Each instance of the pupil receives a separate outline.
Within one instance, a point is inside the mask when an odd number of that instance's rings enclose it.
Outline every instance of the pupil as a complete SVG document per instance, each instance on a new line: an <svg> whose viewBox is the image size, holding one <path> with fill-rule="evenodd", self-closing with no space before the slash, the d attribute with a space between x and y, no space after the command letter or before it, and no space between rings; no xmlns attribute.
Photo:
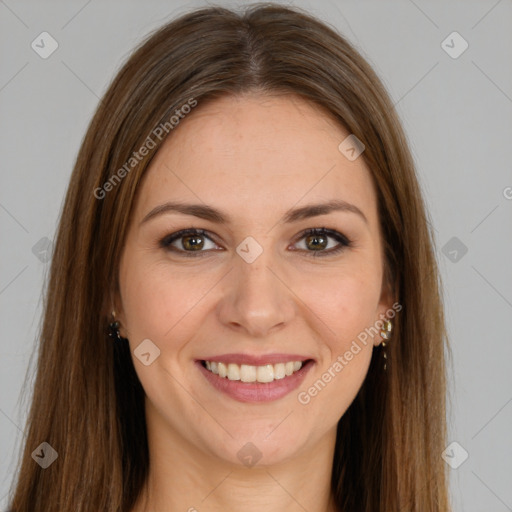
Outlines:
<svg viewBox="0 0 512 512"><path fill-rule="evenodd" d="M324 248L325 248L326 244L325 243L325 237L321 235L311 235L313 236L309 236L307 240L308 242L313 241L314 244L318 244L318 240L322 240L323 242L324 243L320 242L320 247L313 247L315 251L316 250Z"/></svg>
<svg viewBox="0 0 512 512"><path fill-rule="evenodd" d="M191 248L195 250L197 248L201 249L204 244L204 242L199 236L195 235L192 235L184 237L183 242L183 246L187 249Z"/></svg>

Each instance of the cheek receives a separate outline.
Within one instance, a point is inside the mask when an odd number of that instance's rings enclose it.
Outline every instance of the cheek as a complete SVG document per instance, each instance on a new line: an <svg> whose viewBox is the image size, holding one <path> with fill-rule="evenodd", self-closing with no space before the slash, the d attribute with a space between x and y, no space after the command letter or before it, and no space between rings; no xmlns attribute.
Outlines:
<svg viewBox="0 0 512 512"><path fill-rule="evenodd" d="M309 414L322 416L327 424L335 424L346 411L358 393L364 381L372 358L373 348L372 336L365 331L374 324L377 305L380 297L380 287L375 285L380 276L365 274L339 275L324 281L316 279L317 287L305 284L302 294L308 289L308 307L321 321L316 324L321 326L321 357L318 370L307 379L297 395L297 400Z"/></svg>
<svg viewBox="0 0 512 512"><path fill-rule="evenodd" d="M329 344L334 348L341 350L363 331L375 323L375 317L380 297L380 274L376 271L367 272L363 269L358 270L353 267L331 272L324 276L317 275L312 279L301 280L301 284L297 289L297 295L306 298L307 305L317 318L321 320L325 327L326 340L330 340Z"/></svg>
<svg viewBox="0 0 512 512"><path fill-rule="evenodd" d="M202 275L191 276L191 270L181 272L174 269L171 273L168 262L144 262L142 256L139 262L135 259L127 260L125 269L130 269L123 275L121 291L126 326L131 344L149 338L162 348L172 346L174 350L179 348L180 340L186 341L191 338L198 328L197 317L202 314L202 308L206 302L205 297L218 280L218 276L206 273Z"/></svg>
<svg viewBox="0 0 512 512"><path fill-rule="evenodd" d="M147 338L161 340L173 327L191 306L188 305L192 294L179 284L179 280L170 280L169 273L164 271L164 267L156 265L148 266L135 258L126 260L126 272L122 273L121 286L121 294L126 325L131 340Z"/></svg>

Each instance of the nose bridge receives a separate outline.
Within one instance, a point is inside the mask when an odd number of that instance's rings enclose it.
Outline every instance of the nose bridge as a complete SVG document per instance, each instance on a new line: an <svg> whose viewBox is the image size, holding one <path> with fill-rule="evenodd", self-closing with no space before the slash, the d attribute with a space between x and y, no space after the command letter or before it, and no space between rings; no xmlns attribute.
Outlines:
<svg viewBox="0 0 512 512"><path fill-rule="evenodd" d="M234 267L230 275L229 289L223 309L223 321L241 328L254 335L263 335L271 329L288 321L293 311L290 297L286 287L275 274L279 274L277 259L269 244L253 259L244 257L250 254L254 257L255 246L249 241L247 246L240 244L242 248L249 249L246 253L237 256L234 260Z"/></svg>

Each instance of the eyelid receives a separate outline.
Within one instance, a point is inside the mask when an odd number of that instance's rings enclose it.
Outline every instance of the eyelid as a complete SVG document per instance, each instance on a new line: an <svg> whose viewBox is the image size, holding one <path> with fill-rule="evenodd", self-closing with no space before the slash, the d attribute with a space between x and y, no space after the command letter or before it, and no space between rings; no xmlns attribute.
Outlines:
<svg viewBox="0 0 512 512"><path fill-rule="evenodd" d="M206 230L199 228L187 228L175 232L165 236L164 238L160 240L159 245L164 249L174 252L187 255L191 255L210 252L210 250L206 251L185 251L181 249L177 249L171 245L174 241L189 235L197 235L205 237L213 243L218 245L208 232Z"/></svg>
<svg viewBox="0 0 512 512"><path fill-rule="evenodd" d="M340 252L346 248L351 247L354 243L345 235L337 230L324 227L318 228L309 228L304 230L295 236L292 244L295 244L307 236L322 235L332 238L338 242L337 246L328 250L310 251L302 249L292 249L295 251L304 253L308 256L315 257L329 256ZM168 251L180 254L186 257L200 257L213 251L218 251L214 249L193 251L186 251L170 245L177 240L188 235L198 235L206 238L216 245L219 245L210 234L209 232L203 229L194 227L180 230L165 236L159 243L159 246Z"/></svg>
<svg viewBox="0 0 512 512"><path fill-rule="evenodd" d="M295 238L295 243L303 238L307 236L311 236L316 234L321 235L325 234L325 235L335 239L340 243L344 243L348 246L352 243L350 239L345 235L339 231L334 229L330 229L325 227L321 227L319 228L308 228L299 233Z"/></svg>

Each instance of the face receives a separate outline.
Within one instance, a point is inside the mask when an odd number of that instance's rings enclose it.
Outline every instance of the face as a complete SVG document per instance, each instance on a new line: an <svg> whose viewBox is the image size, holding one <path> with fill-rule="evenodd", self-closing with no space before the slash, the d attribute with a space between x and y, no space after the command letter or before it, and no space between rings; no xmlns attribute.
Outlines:
<svg viewBox="0 0 512 512"><path fill-rule="evenodd" d="M383 257L375 188L362 157L350 161L337 147L349 134L326 115L297 96L273 97L253 94L198 105L175 129L154 158L139 191L120 266L120 294L116 300L122 335L128 338L137 374L145 390L148 429L158 429L159 435L214 460L242 464L247 456L261 456L260 464L277 464L319 446L326 438L332 439L337 423L359 391L367 372L374 346L381 342L379 335L360 335L382 318L392 303L383 284ZM305 207L337 201L339 209L312 210ZM180 211L160 206L172 203L201 206Z"/></svg>

